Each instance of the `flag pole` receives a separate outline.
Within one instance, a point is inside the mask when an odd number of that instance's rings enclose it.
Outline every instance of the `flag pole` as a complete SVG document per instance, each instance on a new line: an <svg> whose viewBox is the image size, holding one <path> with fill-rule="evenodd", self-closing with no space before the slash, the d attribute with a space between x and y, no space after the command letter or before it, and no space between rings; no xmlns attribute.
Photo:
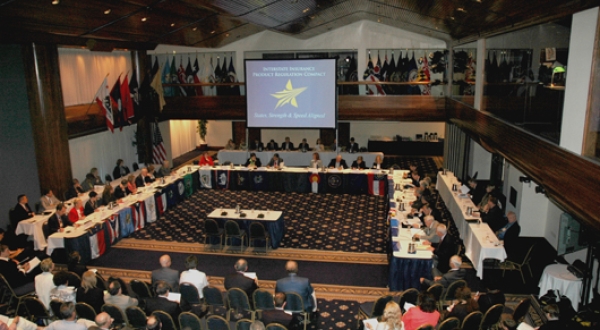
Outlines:
<svg viewBox="0 0 600 330"><path fill-rule="evenodd" d="M91 107L95 102L97 96L100 90L101 87L102 89L102 85L104 81L109 75L111 73L107 73L107 74L103 80L103 82L101 84L100 89L99 87L96 93L93 97L93 99L90 103L86 111L85 115L87 116L89 111Z"/></svg>

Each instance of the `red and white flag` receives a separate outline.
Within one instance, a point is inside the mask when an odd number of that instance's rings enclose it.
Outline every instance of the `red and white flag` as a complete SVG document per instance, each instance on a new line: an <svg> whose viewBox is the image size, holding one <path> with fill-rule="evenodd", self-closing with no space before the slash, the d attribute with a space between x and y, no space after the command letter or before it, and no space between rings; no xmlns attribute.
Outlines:
<svg viewBox="0 0 600 330"><path fill-rule="evenodd" d="M120 87L123 117L125 123L131 123L134 116L134 108L133 101L131 97L131 94L127 74L123 80Z"/></svg>
<svg viewBox="0 0 600 330"><path fill-rule="evenodd" d="M387 181L385 179L388 177L384 174L382 174L368 173L368 186L369 194L372 195L383 196L385 193L385 185Z"/></svg>
<svg viewBox="0 0 600 330"><path fill-rule="evenodd" d="M110 94L110 91L107 79L106 77L96 94L95 100L105 114L107 127L114 133L114 123L112 105Z"/></svg>
<svg viewBox="0 0 600 330"><path fill-rule="evenodd" d="M153 135L153 162L156 164L162 164L164 160L166 160L167 156L166 151L160 130L158 122L155 122L153 129L154 130Z"/></svg>

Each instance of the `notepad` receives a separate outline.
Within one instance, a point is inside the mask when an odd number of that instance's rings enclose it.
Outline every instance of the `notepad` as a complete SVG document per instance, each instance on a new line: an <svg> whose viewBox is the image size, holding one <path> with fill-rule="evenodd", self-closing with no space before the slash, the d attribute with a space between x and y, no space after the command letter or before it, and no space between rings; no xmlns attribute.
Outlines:
<svg viewBox="0 0 600 330"><path fill-rule="evenodd" d="M41 261L36 257L33 258L33 259L29 261L30 269L26 272L29 273L40 264Z"/></svg>
<svg viewBox="0 0 600 330"><path fill-rule="evenodd" d="M257 279L257 277L256 272L246 272L242 273L247 277L253 279Z"/></svg>
<svg viewBox="0 0 600 330"><path fill-rule="evenodd" d="M167 298L167 300L179 303L181 299L181 294L179 293L169 292Z"/></svg>

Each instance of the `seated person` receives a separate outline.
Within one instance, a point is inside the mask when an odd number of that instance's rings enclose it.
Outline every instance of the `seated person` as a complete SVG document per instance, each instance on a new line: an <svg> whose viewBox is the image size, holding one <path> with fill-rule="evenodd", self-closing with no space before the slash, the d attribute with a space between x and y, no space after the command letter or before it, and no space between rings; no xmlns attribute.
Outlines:
<svg viewBox="0 0 600 330"><path fill-rule="evenodd" d="M435 220L433 216L428 215L424 217L424 221L425 225L422 229L424 235L415 234L414 236L420 239L422 244L439 243L439 237L436 230L439 222Z"/></svg>
<svg viewBox="0 0 600 330"><path fill-rule="evenodd" d="M74 178L73 177L72 183L68 190L66 194L66 199L71 199L79 196L79 195L84 193L84 191L80 184L78 179Z"/></svg>
<svg viewBox="0 0 600 330"><path fill-rule="evenodd" d="M477 182L477 180L471 177L468 181L468 185L470 189L469 194L470 195L472 200L475 205L479 205L483 197L486 193L486 187L481 183Z"/></svg>
<svg viewBox="0 0 600 330"><path fill-rule="evenodd" d="M291 142L289 137L286 137L284 142L281 145L281 149L279 150L288 151L293 151L294 149L294 144Z"/></svg>
<svg viewBox="0 0 600 330"><path fill-rule="evenodd" d="M16 230L16 225L21 221L33 217L35 214L28 204L28 200L27 195L23 194L18 196L18 202L15 206L12 212L11 217L14 221L13 225L14 225Z"/></svg>
<svg viewBox="0 0 600 330"><path fill-rule="evenodd" d="M122 159L118 159L120 160L117 160L116 165L113 171L113 177L115 180L122 177L126 177L130 172L129 168L128 167L124 165L124 161Z"/></svg>
<svg viewBox="0 0 600 330"><path fill-rule="evenodd" d="M85 175L87 176L86 177L82 183L81 186L83 188L84 192L88 192L89 191L94 190L94 186L95 178L93 174L89 173Z"/></svg>
<svg viewBox="0 0 600 330"><path fill-rule="evenodd" d="M319 153L315 152L314 152L312 156L310 167L311 168L318 169L323 168L323 164L321 160L320 161L320 157Z"/></svg>
<svg viewBox="0 0 600 330"><path fill-rule="evenodd" d="M156 310L163 311L169 314L174 320L178 320L179 315L181 311L179 304L175 302L168 300L170 289L170 285L164 281L157 281L155 288L156 297L150 297L145 299L145 310L147 315L151 315Z"/></svg>
<svg viewBox="0 0 600 330"><path fill-rule="evenodd" d="M258 158L257 157L255 153L252 153L251 152L250 157L247 161L244 166L250 168L254 168L261 167L262 165L260 159Z"/></svg>
<svg viewBox="0 0 600 330"><path fill-rule="evenodd" d="M441 276L435 276L433 281L425 278L420 278L420 282L426 287L428 287L434 284L439 283L446 288L452 283L458 280L463 280L466 275L466 270L460 268L462 264L462 259L459 255L455 255L450 258L449 265L451 267L448 272Z"/></svg>
<svg viewBox="0 0 600 330"><path fill-rule="evenodd" d="M287 277L277 280L276 284L275 293L280 292L284 293L293 292L298 294L302 298L304 307L306 312L316 312L316 305L314 302L314 291L308 278L301 277L297 276L298 270L298 264L294 261L288 261L286 264L285 269L288 274Z"/></svg>
<svg viewBox="0 0 600 330"><path fill-rule="evenodd" d="M127 295L123 295L120 282L116 280L114 280L109 283L108 292L104 296L104 304L112 304L117 306L123 311L125 311L127 307L132 306L138 306L138 300Z"/></svg>
<svg viewBox="0 0 600 330"><path fill-rule="evenodd" d="M266 150L269 151L275 151L279 150L278 145L272 138L268 143L266 147Z"/></svg>
<svg viewBox="0 0 600 330"><path fill-rule="evenodd" d="M191 255L186 258L185 263L185 267L187 270L182 272L180 276L179 284L186 282L190 283L196 287L198 291L200 299L204 298L203 297L203 288L208 286L208 279L204 272L197 270L198 261L197 256Z"/></svg>
<svg viewBox="0 0 600 330"><path fill-rule="evenodd" d="M303 151L301 152L305 152L309 150L310 150L310 148L307 142L307 139L305 138L303 138L301 143L298 146L298 150Z"/></svg>
<svg viewBox="0 0 600 330"><path fill-rule="evenodd" d="M316 141L314 151L321 152L321 151L325 151L325 147L324 146L321 142L321 140L319 137Z"/></svg>
<svg viewBox="0 0 600 330"><path fill-rule="evenodd" d="M507 212L507 224L496 232L498 239L504 241L504 247L508 257L518 255L519 246L518 245L518 241L521 229L519 224L517 221L516 214L512 211Z"/></svg>
<svg viewBox="0 0 600 330"><path fill-rule="evenodd" d="M375 159L375 161L372 166L373 169L384 169L383 165L383 161L380 155L377 155Z"/></svg>
<svg viewBox="0 0 600 330"><path fill-rule="evenodd" d="M267 165L267 169L268 168L272 167L278 169L284 162L282 158L280 158L278 153L275 153L272 158Z"/></svg>
<svg viewBox="0 0 600 330"><path fill-rule="evenodd" d="M114 194L114 189L111 184L106 184L102 193L101 200L99 204L104 205L108 205L113 202L116 202L117 199Z"/></svg>
<svg viewBox="0 0 600 330"><path fill-rule="evenodd" d="M149 165L148 168L148 176L144 178L146 184L150 184L154 182L155 182L156 178L155 173L155 168L153 165Z"/></svg>
<svg viewBox="0 0 600 330"><path fill-rule="evenodd" d="M96 192L92 190L89 194L89 199L86 203L84 209L84 215L86 216L95 212L95 211L98 207L100 203L98 203L98 196Z"/></svg>
<svg viewBox="0 0 600 330"><path fill-rule="evenodd" d="M210 155L209 156L208 151L204 151L202 155L200 156L199 161L199 165L202 166L214 166L214 161Z"/></svg>
<svg viewBox="0 0 600 330"><path fill-rule="evenodd" d="M54 265L51 258L47 258L41 261L40 266L42 273L35 277L35 290L36 294L40 300L49 311L50 309L50 291L56 287L53 281L53 275Z"/></svg>
<svg viewBox="0 0 600 330"><path fill-rule="evenodd" d="M413 161L409 163L409 168L411 173L415 171L417 172L419 177L421 178L425 176L423 171L421 167L420 168L418 162L414 161Z"/></svg>
<svg viewBox="0 0 600 330"><path fill-rule="evenodd" d="M403 330L404 326L402 320L402 313L399 305L394 301L389 301L386 305L378 323L377 328L371 330ZM370 329L368 325L367 328Z"/></svg>
<svg viewBox="0 0 600 330"><path fill-rule="evenodd" d="M56 207L60 202L54 195L51 189L43 189L42 194L43 194L41 198L40 199L41 204L45 211L46 210L51 210L56 208Z"/></svg>
<svg viewBox="0 0 600 330"><path fill-rule="evenodd" d="M347 147L347 152L354 153L359 152L359 147L358 143L356 143L354 138L353 136L350 140L350 142Z"/></svg>
<svg viewBox="0 0 600 330"><path fill-rule="evenodd" d="M142 168L140 173L139 176L136 177L135 182L136 187L141 188L141 187L145 187L149 182L151 180L149 177L149 175L148 168Z"/></svg>
<svg viewBox="0 0 600 330"><path fill-rule="evenodd" d="M247 149L247 145L245 140L243 137L238 147L239 150L245 150Z"/></svg>
<svg viewBox="0 0 600 330"><path fill-rule="evenodd" d="M348 167L345 161L339 153L336 157L337 158L332 159L328 165L329 168L342 169L347 169Z"/></svg>
<svg viewBox="0 0 600 330"><path fill-rule="evenodd" d="M99 174L98 169L94 167L90 171L90 175L91 173L94 177L93 184L96 185L102 185L104 184Z"/></svg>
<svg viewBox="0 0 600 330"><path fill-rule="evenodd" d="M454 303L448 307L448 311L446 314L446 318L452 317L456 317L462 322L466 316L475 311L479 311L479 306L476 300L472 298L470 288L467 287L457 288L455 295L456 301L452 302Z"/></svg>
<svg viewBox="0 0 600 330"><path fill-rule="evenodd" d="M225 147L223 148L226 150L235 150L236 148L236 146L232 139L229 139Z"/></svg>
<svg viewBox="0 0 600 330"><path fill-rule="evenodd" d="M137 189L136 178L134 175L129 175L127 179L127 194L135 194L137 193Z"/></svg>
<svg viewBox="0 0 600 330"><path fill-rule="evenodd" d="M156 172L155 176L158 178L167 177L165 176L170 176L172 172L172 169L168 160L164 160L160 169L157 171Z"/></svg>
<svg viewBox="0 0 600 330"><path fill-rule="evenodd" d="M83 275L88 269L85 265L81 263L81 257L79 253L80 252L74 251L69 254L68 259L67 268L69 272L72 272L76 274L81 277L83 277Z"/></svg>
<svg viewBox="0 0 600 330"><path fill-rule="evenodd" d="M479 210L483 209L487 204L489 197L495 194L495 188L496 190L495 183L491 182L486 186L486 192L483 196L479 204L476 204Z"/></svg>
<svg viewBox="0 0 600 330"><path fill-rule="evenodd" d="M440 314L437 309L437 302L432 293L426 292L421 292L418 297L417 306L409 309L404 315L402 319L405 330L415 330L424 324L429 324L435 327L438 323L440 319Z"/></svg>
<svg viewBox="0 0 600 330"><path fill-rule="evenodd" d="M502 209L498 205L498 199L494 196L490 196L488 199L488 203L481 211L480 209L482 221L488 224L492 230L494 232L498 231L506 225L506 221Z"/></svg>
<svg viewBox="0 0 600 330"><path fill-rule="evenodd" d="M284 308L286 304L286 297L285 293L281 292L277 292L274 296L274 305L275 309L262 311L262 321L266 324L275 323L279 323L283 325L289 329L291 324L294 319L294 316L285 312Z"/></svg>
<svg viewBox="0 0 600 330"><path fill-rule="evenodd" d="M77 288L76 297L77 302L83 302L89 304L97 313L101 313L101 308L104 303L104 293L102 289L97 287L97 278L94 271L86 271L81 278L81 287Z"/></svg>
<svg viewBox="0 0 600 330"><path fill-rule="evenodd" d="M51 330L85 330L89 328L83 323L78 323L76 311L74 302L65 302L60 307L60 313L59 317L62 319L52 322L44 329Z"/></svg>
<svg viewBox="0 0 600 330"><path fill-rule="evenodd" d="M172 292L179 292L179 280L180 276L179 271L171 268L171 264L172 262L170 256L166 254L160 257L159 261L161 268L152 271L151 280L152 285L161 280L167 282L170 286Z"/></svg>
<svg viewBox="0 0 600 330"><path fill-rule="evenodd" d="M246 276L245 272L246 273L248 269L248 262L244 259L239 259L234 266L235 272L225 276L224 282L224 286L226 290L233 288L238 288L242 290L246 293L249 298L250 304L252 304L253 299L252 299L254 291L258 288L258 281L255 277L254 279Z"/></svg>
<svg viewBox="0 0 600 330"><path fill-rule="evenodd" d="M439 243L434 243L429 250L433 250L435 268L431 271L437 276L446 273L450 268L450 260L453 255L457 252L457 246L454 240L454 238L447 234L447 227L443 224L439 224L436 229L437 234L439 238Z"/></svg>
<svg viewBox="0 0 600 330"><path fill-rule="evenodd" d="M67 208L65 204L61 203L56 208L55 214L51 216L48 220L48 235L51 235L57 232L62 232L65 228L69 226L73 226L73 222L70 221L67 215Z"/></svg>
<svg viewBox="0 0 600 330"><path fill-rule="evenodd" d="M255 150L260 152L263 151L264 147L264 144L257 139L255 139L255 140L251 145L250 150Z"/></svg>
<svg viewBox="0 0 600 330"><path fill-rule="evenodd" d="M68 286L68 282L69 276L68 272L64 271L59 271L53 275L53 282L56 287L50 290L50 297L51 301L59 301L63 303L68 302L76 302L76 295L75 288Z"/></svg>
<svg viewBox="0 0 600 330"><path fill-rule="evenodd" d="M411 180L412 180L411 184L415 187L419 187L420 185L421 177L418 172L419 171L412 171L410 175Z"/></svg>
<svg viewBox="0 0 600 330"><path fill-rule="evenodd" d="M125 197L130 193L127 187L129 181L126 179L122 179L119 185L119 186L116 187L114 191L114 197L117 199L121 199Z"/></svg>
<svg viewBox="0 0 600 330"><path fill-rule="evenodd" d="M83 202L79 198L75 198L74 204L73 208L69 211L68 216L69 219L71 223L75 224L76 222L85 218Z"/></svg>
<svg viewBox="0 0 600 330"><path fill-rule="evenodd" d="M335 151L336 151L337 145L337 139L334 139L332 144L329 147L330 150Z"/></svg>
<svg viewBox="0 0 600 330"><path fill-rule="evenodd" d="M352 169L358 169L363 170L361 169L366 169L367 167L364 161L362 156L358 156L356 160L354 161L353 162L351 166Z"/></svg>
<svg viewBox="0 0 600 330"><path fill-rule="evenodd" d="M35 276L40 272L34 273L33 271L28 273L30 266L29 262L22 264L24 265L18 266L13 260L9 259L11 252L7 245L0 245L0 274L2 274L9 284L13 289L23 286L28 285L29 292L34 290L34 283L33 283Z"/></svg>

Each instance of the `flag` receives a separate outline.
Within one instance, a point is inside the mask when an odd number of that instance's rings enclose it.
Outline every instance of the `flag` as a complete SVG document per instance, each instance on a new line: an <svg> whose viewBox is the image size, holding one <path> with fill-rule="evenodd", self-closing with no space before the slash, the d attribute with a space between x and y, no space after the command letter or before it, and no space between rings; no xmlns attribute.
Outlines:
<svg viewBox="0 0 600 330"><path fill-rule="evenodd" d="M228 78L229 82L236 83L238 82L236 72L233 63L233 57L230 58L230 59L228 71ZM240 95L240 86L238 85L231 85L230 88L229 95Z"/></svg>
<svg viewBox="0 0 600 330"><path fill-rule="evenodd" d="M118 212L120 231L120 236L123 237L127 237L132 233L135 231L134 224L132 217L132 215L131 208L125 208Z"/></svg>
<svg viewBox="0 0 600 330"><path fill-rule="evenodd" d="M224 189L228 189L229 187L229 183L230 171L226 170L216 170L215 173L216 184L217 188ZM255 173L254 170L253 173Z"/></svg>
<svg viewBox="0 0 600 330"><path fill-rule="evenodd" d="M199 76L200 72L199 62L198 64L198 60L196 57L193 67L193 82L196 83L201 83L200 77ZM203 94L203 90L201 86L197 86L196 85L195 90L197 96L202 96Z"/></svg>
<svg viewBox="0 0 600 330"><path fill-rule="evenodd" d="M106 224L109 230L109 236L111 245L115 243L116 241L120 239L119 220L119 219L118 215L113 215L107 220Z"/></svg>
<svg viewBox="0 0 600 330"><path fill-rule="evenodd" d="M156 120L154 124L153 141L153 162L156 164L162 164L165 159L166 161L166 152L164 144L158 123Z"/></svg>
<svg viewBox="0 0 600 330"><path fill-rule="evenodd" d="M178 79L178 83L183 84L187 83L187 78L185 70L183 66L182 59L180 61L180 65L177 71ZM188 92L185 86L179 86L179 91L182 97L183 96L188 96Z"/></svg>
<svg viewBox="0 0 600 330"><path fill-rule="evenodd" d="M421 65L419 69L419 81L430 81L430 73L428 61L427 56L427 54L420 59ZM422 95L430 95L431 93L431 85L419 85L421 92Z"/></svg>
<svg viewBox="0 0 600 330"><path fill-rule="evenodd" d="M217 64L214 70L214 83L220 83L222 82L221 77L221 72L220 59L221 58L217 57ZM213 95L223 95L222 87L221 86L217 86L216 89L216 93Z"/></svg>
<svg viewBox="0 0 600 330"><path fill-rule="evenodd" d="M203 74L201 80L204 83L214 83L215 81L213 62L212 58L211 56L209 61L207 61L205 57L204 60L204 67ZM204 86L202 87L203 91L203 95L209 96L216 95L216 91L215 86Z"/></svg>
<svg viewBox="0 0 600 330"><path fill-rule="evenodd" d="M190 84L194 83L194 72L191 65L191 61L188 57L188 62L185 71L186 79L186 83ZM189 87L186 87L187 95L190 96L195 96L196 92L195 87L191 86L187 86Z"/></svg>
<svg viewBox="0 0 600 330"><path fill-rule="evenodd" d="M372 195L380 196L384 196L385 192L385 186L387 182L386 180L388 175L382 174L368 173L368 186L369 194Z"/></svg>
<svg viewBox="0 0 600 330"><path fill-rule="evenodd" d="M199 175L200 187L204 189L212 189L212 171L209 169L200 169L199 171Z"/></svg>
<svg viewBox="0 0 600 330"><path fill-rule="evenodd" d="M418 67L416 61L414 57L414 53L413 51L413 55L409 62L408 67L408 71L407 69L408 74L407 78L409 82L418 81ZM415 95L421 95L421 91L418 85L409 85L408 90L408 94Z"/></svg>
<svg viewBox="0 0 600 330"><path fill-rule="evenodd" d="M130 124L134 116L134 108L133 101L131 97L131 93L129 85L128 76L126 75L123 80L120 87L123 111L123 115L124 123Z"/></svg>
<svg viewBox="0 0 600 330"><path fill-rule="evenodd" d="M174 56L171 63L170 70L170 83L174 84L178 84L180 82L179 81L176 64L175 61L175 56ZM180 96L180 89L176 86L172 86L171 89L171 96Z"/></svg>
<svg viewBox="0 0 600 330"><path fill-rule="evenodd" d="M151 70L151 74L153 78L156 74L157 74L159 70L158 57L155 57L155 60Z"/></svg>
<svg viewBox="0 0 600 330"><path fill-rule="evenodd" d="M358 82L357 62L353 55L352 56L349 60L349 67L346 74L345 79L346 82ZM358 95L359 92L358 85L344 85L343 89L344 93L345 94Z"/></svg>
<svg viewBox="0 0 600 330"><path fill-rule="evenodd" d="M221 68L221 75L220 82L222 83L226 83L228 79L228 73L227 64L226 66L227 60L225 56L224 55L224 59L223 64ZM229 89L227 86L221 86L222 93L218 95L229 95L230 90Z"/></svg>
<svg viewBox="0 0 600 330"><path fill-rule="evenodd" d="M109 89L107 78L105 78L96 95L96 101L99 106L103 111L105 115L107 127L114 133L114 125L112 107L112 103L110 98Z"/></svg>
<svg viewBox="0 0 600 330"><path fill-rule="evenodd" d="M394 56L394 55L393 51L392 54L391 58L386 74L386 81L392 82L396 82L399 81L399 76L397 72L396 64ZM397 90L396 85L387 85L387 94L397 94Z"/></svg>
<svg viewBox="0 0 600 330"><path fill-rule="evenodd" d="M164 84L169 84L172 82L171 79L171 68L169 62L168 57L167 57L165 65L162 71L161 82ZM170 97L174 96L173 93L173 87L169 86L168 86L164 88L164 96L166 97Z"/></svg>
<svg viewBox="0 0 600 330"><path fill-rule="evenodd" d="M122 132L122 125L123 127L122 120L123 119L122 112L122 102L120 89L120 75L116 81L111 90L110 94L112 102L113 112L113 118L115 121L115 125L119 127Z"/></svg>
<svg viewBox="0 0 600 330"><path fill-rule="evenodd" d="M139 118L140 106L140 99L139 86L137 78L137 76L134 72L132 75L131 81L129 83L129 87L133 103L134 115L135 118L137 113Z"/></svg>
<svg viewBox="0 0 600 330"><path fill-rule="evenodd" d="M151 85L152 88L157 94L159 105L159 109L161 112L163 108L166 103L164 99L164 94L162 85L160 77L160 75L156 74L155 74L152 80Z"/></svg>
<svg viewBox="0 0 600 330"><path fill-rule="evenodd" d="M369 55L368 64L363 77L364 80L375 82L380 82L379 75L380 69L378 64L374 68L370 53ZM386 95L381 85L367 85L367 95Z"/></svg>

